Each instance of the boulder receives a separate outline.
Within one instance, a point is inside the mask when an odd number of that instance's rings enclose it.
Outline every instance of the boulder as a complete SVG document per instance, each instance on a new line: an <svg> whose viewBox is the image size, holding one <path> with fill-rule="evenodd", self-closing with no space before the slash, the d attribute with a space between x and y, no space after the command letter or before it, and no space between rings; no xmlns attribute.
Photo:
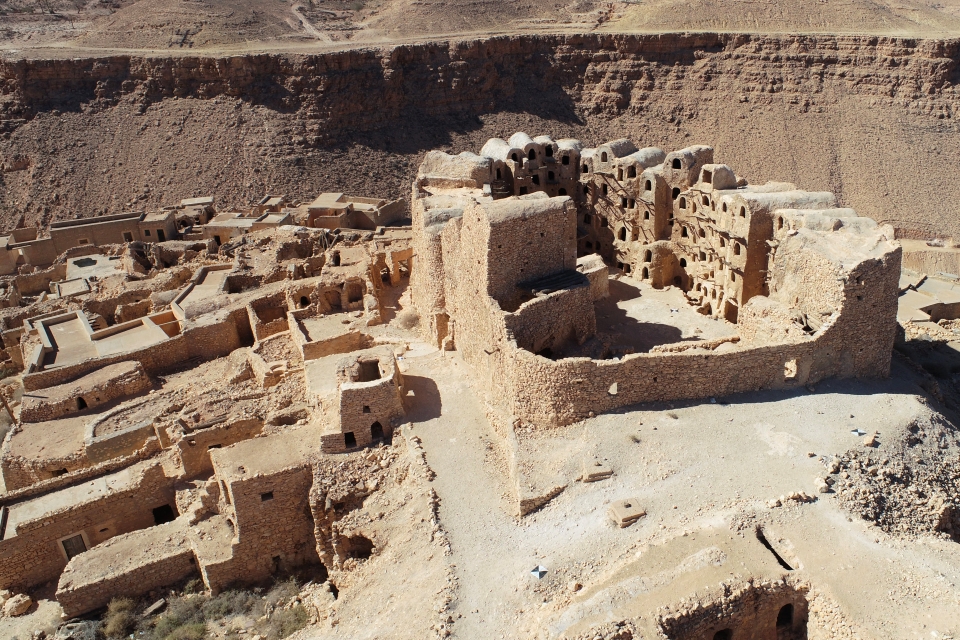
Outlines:
<svg viewBox="0 0 960 640"><path fill-rule="evenodd" d="M8 599L3 606L3 612L5 616L11 617L15 617L23 615L29 610L33 603L31 598L29 596L22 594L18 594Z"/></svg>

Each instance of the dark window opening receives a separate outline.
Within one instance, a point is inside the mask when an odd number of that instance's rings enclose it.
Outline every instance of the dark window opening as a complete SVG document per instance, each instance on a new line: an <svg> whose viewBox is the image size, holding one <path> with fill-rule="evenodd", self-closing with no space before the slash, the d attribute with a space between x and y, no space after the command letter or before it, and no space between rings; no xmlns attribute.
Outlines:
<svg viewBox="0 0 960 640"><path fill-rule="evenodd" d="M648 250L646 250L644 256L644 262L651 262L652 258L652 251Z"/></svg>
<svg viewBox="0 0 960 640"><path fill-rule="evenodd" d="M672 168L675 169L681 169L682 167L681 160L678 158L674 158L672 162Z"/></svg>
<svg viewBox="0 0 960 640"><path fill-rule="evenodd" d="M585 248L588 250L592 250L593 246L591 241L585 241Z"/></svg>
<svg viewBox="0 0 960 640"><path fill-rule="evenodd" d="M148 237L151 236L150 230L149 229L145 229L144 231L144 235Z"/></svg>
<svg viewBox="0 0 960 640"><path fill-rule="evenodd" d="M622 208L626 209L628 205L628 199L624 197L622 198L621 199L621 206Z"/></svg>
<svg viewBox="0 0 960 640"><path fill-rule="evenodd" d="M588 225L592 223L592 218L591 214L584 214L583 219L584 224Z"/></svg>
<svg viewBox="0 0 960 640"><path fill-rule="evenodd" d="M340 252L338 251L334 251L331 255L331 265L334 266L340 266Z"/></svg>
<svg viewBox="0 0 960 640"><path fill-rule="evenodd" d="M531 160L535 160L536 158L536 153L535 149L530 149L528 153L528 159Z"/></svg>
<svg viewBox="0 0 960 640"><path fill-rule="evenodd" d="M635 178L637 174L635 166L630 166L628 169L628 178Z"/></svg>
<svg viewBox="0 0 960 640"><path fill-rule="evenodd" d="M645 211L644 214L644 220L648 220L650 219L650 215L649 211Z"/></svg>
<svg viewBox="0 0 960 640"><path fill-rule="evenodd" d="M583 189L583 193L586 195L589 195L589 187L588 185L584 185Z"/></svg>
<svg viewBox="0 0 960 640"><path fill-rule="evenodd" d="M500 168L497 168L496 173L496 179L498 179L498 180L502 179L502 172Z"/></svg>
<svg viewBox="0 0 960 640"><path fill-rule="evenodd" d="M698 232L699 237L704 238L705 236L705 231L702 227Z"/></svg>
<svg viewBox="0 0 960 640"><path fill-rule="evenodd" d="M65 539L61 543L68 560L86 551L87 550L82 535L78 534L78 535Z"/></svg>
<svg viewBox="0 0 960 640"><path fill-rule="evenodd" d="M687 264L686 260L682 258L681 258L679 262L681 268L686 268Z"/></svg>
<svg viewBox="0 0 960 640"><path fill-rule="evenodd" d="M214 238L215 242L217 246L220 246L222 243L221 237L219 235L215 235Z"/></svg>
<svg viewBox="0 0 960 640"><path fill-rule="evenodd" d="M158 241L163 242L165 241L165 235L163 230L162 229L158 229L157 232Z"/></svg>
<svg viewBox="0 0 960 640"><path fill-rule="evenodd" d="M54 470L52 473L53 477L59 477L67 474L68 472L69 471L65 468L60 468L62 469Z"/></svg>
<svg viewBox="0 0 960 640"><path fill-rule="evenodd" d="M726 213L727 211L727 204L725 203L723 203L721 208L722 212Z"/></svg>
<svg viewBox="0 0 960 640"><path fill-rule="evenodd" d="M604 184L603 186L602 184L602 194L605 196L609 195L608 194L608 185Z"/></svg>
<svg viewBox="0 0 960 640"><path fill-rule="evenodd" d="M645 280L649 278L649 272L648 268L644 267L642 271L642 279Z"/></svg>
<svg viewBox="0 0 960 640"><path fill-rule="evenodd" d="M636 204L635 200L633 199L629 199L628 202L628 208L631 209L635 208Z"/></svg>
<svg viewBox="0 0 960 640"><path fill-rule="evenodd" d="M132 242L133 238L132 233L128 232L123 232L122 234L124 242Z"/></svg>
<svg viewBox="0 0 960 640"><path fill-rule="evenodd" d="M779 610L776 622L776 626L779 628L792 626L793 620L794 608L792 604L786 604Z"/></svg>
<svg viewBox="0 0 960 640"><path fill-rule="evenodd" d="M532 177L532 183L535 185L539 185L540 183L539 175L535 175L533 176Z"/></svg>
<svg viewBox="0 0 960 640"><path fill-rule="evenodd" d="M736 255L740 255L740 245L738 242L734 242L734 254Z"/></svg>
<svg viewBox="0 0 960 640"><path fill-rule="evenodd" d="M176 516L172 506L168 504L152 509L152 511L154 520L157 525L163 524L175 520Z"/></svg>
<svg viewBox="0 0 960 640"><path fill-rule="evenodd" d="M584 164L582 167L582 173L589 173L589 168L587 164Z"/></svg>
<svg viewBox="0 0 960 640"><path fill-rule="evenodd" d="M527 187L523 186L525 187L520 187L519 192L520 195L525 195L529 192L528 191Z"/></svg>
<svg viewBox="0 0 960 640"><path fill-rule="evenodd" d="M606 152L603 152L601 155L601 162L607 162L608 160L608 156Z"/></svg>
<svg viewBox="0 0 960 640"><path fill-rule="evenodd" d="M782 217L778 217L778 230L781 230L783 227L783 219Z"/></svg>
<svg viewBox="0 0 960 640"><path fill-rule="evenodd" d="M680 198L679 203L679 208L682 209L686 209L686 199L684 198Z"/></svg>
<svg viewBox="0 0 960 640"><path fill-rule="evenodd" d="M709 196L703 195L701 200L703 205L705 206L709 206L710 204Z"/></svg>
<svg viewBox="0 0 960 640"><path fill-rule="evenodd" d="M353 432L344 432L344 443L346 448L353 448L357 446L357 442L355 436Z"/></svg>
<svg viewBox="0 0 960 640"><path fill-rule="evenodd" d="M260 498L262 502L264 502L269 501L274 499L274 495L272 491L268 492L265 492L260 494Z"/></svg>
<svg viewBox="0 0 960 640"><path fill-rule="evenodd" d="M368 559L372 554L374 547L372 541L365 537L357 534L346 539L344 544L346 556L357 559Z"/></svg>
<svg viewBox="0 0 960 640"><path fill-rule="evenodd" d="M733 631L730 629L724 629L716 632L713 637L713 640L733 640Z"/></svg>
<svg viewBox="0 0 960 640"><path fill-rule="evenodd" d="M300 301L300 307L303 308L308 307L310 304L309 298L306 296L301 296Z"/></svg>
<svg viewBox="0 0 960 640"><path fill-rule="evenodd" d="M680 193L680 189L676 187L672 189L672 199L676 200Z"/></svg>
<svg viewBox="0 0 960 640"><path fill-rule="evenodd" d="M383 427L379 421L375 421L371 426L371 438L374 440L382 440L384 437L384 431Z"/></svg>
<svg viewBox="0 0 960 640"><path fill-rule="evenodd" d="M745 207L741 206L739 214L741 218L746 216L746 212Z"/></svg>
<svg viewBox="0 0 960 640"><path fill-rule="evenodd" d="M514 162L518 162L519 161L518 156L516 153L512 153L514 154L511 154L511 158Z"/></svg>
<svg viewBox="0 0 960 640"><path fill-rule="evenodd" d="M368 405L364 405L362 409L362 413L370 413L371 411L369 406Z"/></svg>
<svg viewBox="0 0 960 640"><path fill-rule="evenodd" d="M555 180L555 173L551 171L549 172L548 173L548 180L552 181Z"/></svg>
<svg viewBox="0 0 960 640"><path fill-rule="evenodd" d="M377 360L365 360L359 362L358 377L357 382L367 382L377 380L381 378L381 374Z"/></svg>
<svg viewBox="0 0 960 640"><path fill-rule="evenodd" d="M87 408L88 406L86 402L83 397L78 397L76 402L77 404L77 410L82 410Z"/></svg>
<svg viewBox="0 0 960 640"><path fill-rule="evenodd" d="M570 160L569 156L565 155L562 157L562 161L561 161L563 165L568 165L570 164Z"/></svg>
<svg viewBox="0 0 960 640"><path fill-rule="evenodd" d="M548 157L553 157L553 151L552 146L548 145L544 147L545 155Z"/></svg>
<svg viewBox="0 0 960 640"><path fill-rule="evenodd" d="M617 180L622 181L623 179L623 171L622 167L620 168L618 168L617 176Z"/></svg>
<svg viewBox="0 0 960 640"><path fill-rule="evenodd" d="M380 271L381 283L389 285L390 283L390 275L389 270L385 267Z"/></svg>
<svg viewBox="0 0 960 640"><path fill-rule="evenodd" d="M627 231L625 227L621 227L620 231L619 232L619 239L622 241L626 241Z"/></svg>
<svg viewBox="0 0 960 640"><path fill-rule="evenodd" d="M682 227L681 234L682 237L688 237L688 230L686 226Z"/></svg>
<svg viewBox="0 0 960 640"><path fill-rule="evenodd" d="M602 217L600 217L600 226L603 227L608 227L608 221L606 218Z"/></svg>
<svg viewBox="0 0 960 640"><path fill-rule="evenodd" d="M558 191L558 195L562 196L566 196L567 194L567 192L565 188L560 188Z"/></svg>
<svg viewBox="0 0 960 640"><path fill-rule="evenodd" d="M652 189L652 182L651 180L647 180L645 183L645 191L651 191Z"/></svg>

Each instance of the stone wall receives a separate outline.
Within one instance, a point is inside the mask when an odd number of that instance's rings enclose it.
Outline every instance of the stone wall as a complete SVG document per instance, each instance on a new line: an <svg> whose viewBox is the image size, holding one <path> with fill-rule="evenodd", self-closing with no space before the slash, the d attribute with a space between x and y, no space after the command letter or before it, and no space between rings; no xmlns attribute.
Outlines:
<svg viewBox="0 0 960 640"><path fill-rule="evenodd" d="M20 419L25 422L41 422L55 419L65 415L111 402L117 399L131 396L148 391L152 383L139 362L133 361L109 365L67 384L51 387L24 395L21 407Z"/></svg>
<svg viewBox="0 0 960 640"><path fill-rule="evenodd" d="M57 506L59 494L53 493L34 499L51 505L52 509L41 511L42 515L16 524L15 531L8 530L0 544L0 588L24 590L57 578L68 561L59 541L65 537L83 535L87 549L119 534L155 525L153 509L165 505L175 505L172 481L166 477L160 463L145 463L142 467L117 472L123 474L133 474L132 482L91 500Z"/></svg>
<svg viewBox="0 0 960 640"><path fill-rule="evenodd" d="M148 537L139 531L118 536L98 546L95 552L98 566L95 574L91 575L89 559L83 553L68 564L60 577L56 597L66 617L81 615L107 605L114 598L142 594L152 589L172 584L198 572L194 552L182 533L182 522L176 521L153 527Z"/></svg>

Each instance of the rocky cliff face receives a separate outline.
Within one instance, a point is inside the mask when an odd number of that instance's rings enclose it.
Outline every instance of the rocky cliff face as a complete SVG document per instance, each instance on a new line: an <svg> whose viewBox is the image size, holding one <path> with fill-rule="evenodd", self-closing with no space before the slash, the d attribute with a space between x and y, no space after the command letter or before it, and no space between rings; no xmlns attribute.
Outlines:
<svg viewBox="0 0 960 640"><path fill-rule="evenodd" d="M344 190L387 196L404 196L422 152L430 148L475 149L490 135L509 135L516 126L556 136L577 136L590 145L625 135L642 144L672 148L697 143L714 144L718 158L752 181L791 180L806 188L838 191L845 204L914 235L960 235L960 219L945 193L960 154L950 135L957 132L959 42L870 37L710 35L593 35L519 36L367 49L312 55L255 55L224 57L109 57L51 60L7 60L0 62L0 162L0 223L46 223L59 217L152 206L203 193L217 194L219 206L239 205L267 190L305 198L320 190Z"/></svg>

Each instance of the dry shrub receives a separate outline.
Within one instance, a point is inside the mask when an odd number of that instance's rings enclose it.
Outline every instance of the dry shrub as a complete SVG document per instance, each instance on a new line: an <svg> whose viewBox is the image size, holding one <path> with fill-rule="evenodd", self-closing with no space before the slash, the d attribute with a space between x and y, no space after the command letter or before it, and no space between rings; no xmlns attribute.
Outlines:
<svg viewBox="0 0 960 640"><path fill-rule="evenodd" d="M143 630L143 634L137 636L139 640L193 640L203 638L206 630L206 623L201 609L207 598L194 597L192 598L178 598L171 600L165 613L160 617L152 628Z"/></svg>
<svg viewBox="0 0 960 640"><path fill-rule="evenodd" d="M104 620L103 633L108 638L126 638L134 629L137 622L137 617L134 613L136 603L130 598L121 597L110 600Z"/></svg>
<svg viewBox="0 0 960 640"><path fill-rule="evenodd" d="M263 627L258 627L258 632L269 640L281 640L306 627L309 620L309 615L307 611L303 606L299 604L289 609L282 609L275 612L268 621L262 623Z"/></svg>

